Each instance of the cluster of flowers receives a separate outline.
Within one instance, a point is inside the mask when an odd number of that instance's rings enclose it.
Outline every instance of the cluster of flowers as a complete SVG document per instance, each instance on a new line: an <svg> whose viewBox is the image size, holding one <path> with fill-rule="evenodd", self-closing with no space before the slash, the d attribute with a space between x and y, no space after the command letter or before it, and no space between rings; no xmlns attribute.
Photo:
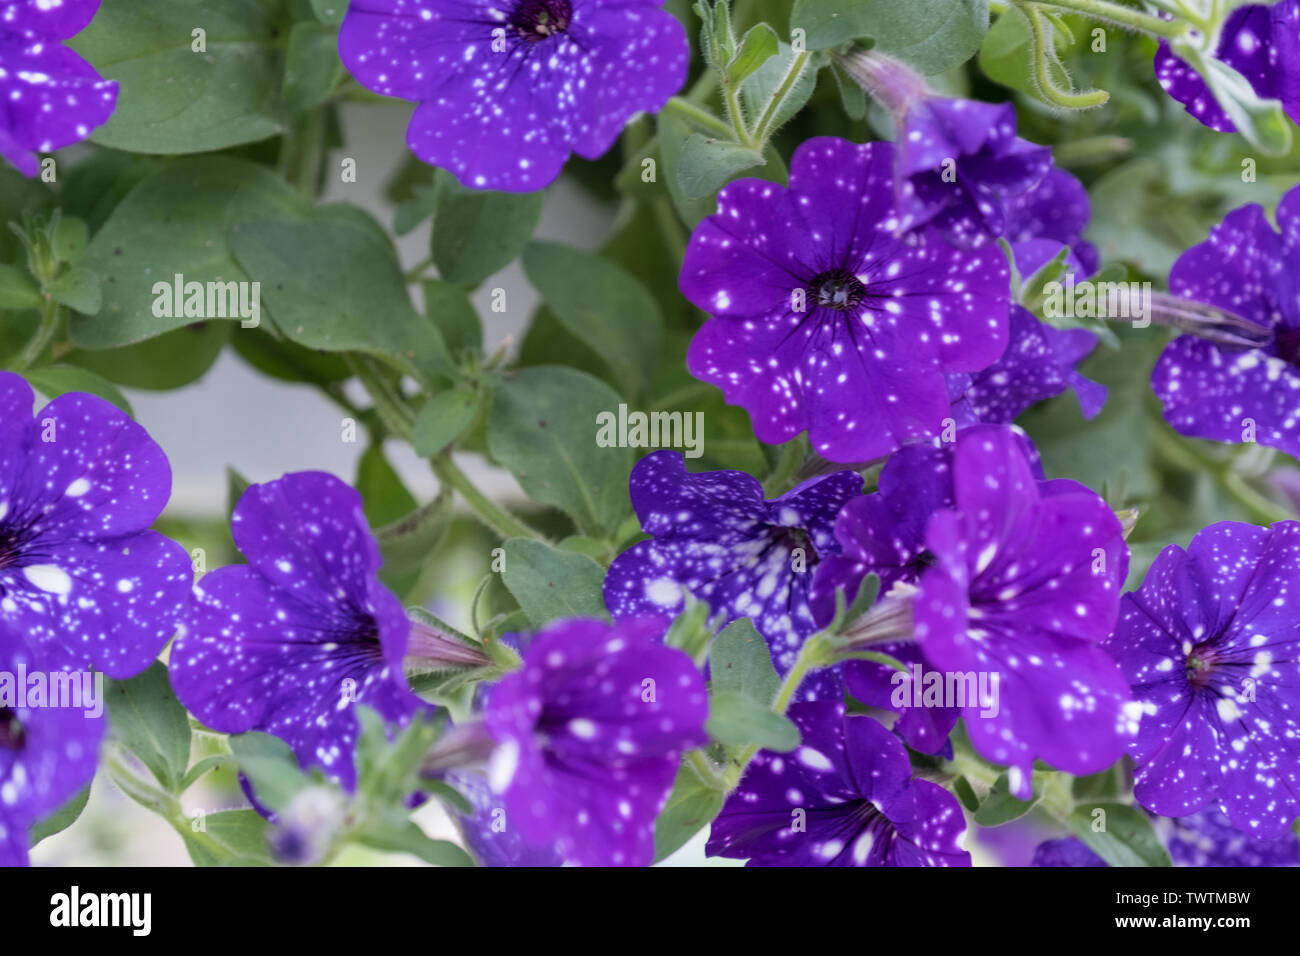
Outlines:
<svg viewBox="0 0 1300 956"><path fill-rule="evenodd" d="M1131 755L1139 804L1170 819L1187 855L1259 852L1300 814L1297 637L1287 593L1300 574L1300 523L1214 525L1160 555L1137 592L1120 596L1129 561L1122 523L1097 494L1070 480L1045 480L1030 442L1008 424L1031 403L1074 387L1086 415L1100 410L1105 392L1074 369L1096 343L1090 332L1051 329L1014 302L1002 239L1027 273L1068 247L1075 271L1092 273L1097 255L1081 238L1089 216L1087 192L1040 147L1017 137L1012 107L929 98L906 111L896 145L814 138L794 152L788 188L750 179L729 185L692 237L680 277L682 294L711 316L691 344L689 369L749 411L759 439L777 444L806 431L816 452L837 463L887 459L871 494L855 469L810 479L769 502L754 477L731 471L691 475L675 452L647 455L631 475L630 499L648 536L613 562L604 589L613 622L564 620L522 639L522 667L488 689L469 730L491 743L490 782L514 824L504 835L470 817L465 836L485 860L640 865L654 858L653 829L686 751L706 744L707 679L689 656L662 641L687 592L710 605L716 623L751 618L784 675L804 643L868 574L877 574L911 626L878 649L944 671L994 671L1003 677L999 711L896 707L883 664L850 660L803 683L789 714L802 738L793 754L759 752L714 822L708 851L762 865L967 865L962 807L948 791L913 775L907 752L942 753L959 718L980 755L1008 768L1012 793L1030 795L1035 760L1076 775L1098 772ZM302 764L354 788L358 703L401 725L428 708L404 678L411 626L399 601L377 578L380 556L354 491L330 475L305 471L247 489L232 517L233 538L248 564L212 571L195 586L185 550L149 529L169 497L170 469L161 449L127 416L91 395L65 394L32 417L33 393L20 377L0 376L0 669L93 667L117 678L142 672L172 638L170 677L183 704L209 727L232 734L257 729L284 738ZM371 89L420 102L408 136L413 151L476 187L527 191L551 182L568 156L604 153L635 109L658 109L683 83L688 52L683 28L653 0L601 4L588 0L355 0L339 37L344 64ZM1300 254L1300 189L1283 201L1275 233L1257 206L1236 211L1173 269L1174 292L1225 308L1262 328L1259 348L1231 347L1185 335L1171 343L1152 376L1171 425L1187 434L1238 441L1242 415L1262 423L1260 441L1296 451L1299 318L1292 285ZM33 155L83 137L111 113L115 88L58 43L89 22L96 0L0 4L0 89L13 102L0 129L0 152L30 175ZM0 709L0 862L23 862L29 828L93 777L102 722L52 708ZM1273 35L1248 8L1237 32L1272 50L1294 33L1294 3L1272 8ZM1223 125L1183 73L1164 62L1161 79L1206 123ZM899 715L894 728L844 709L844 694ZM493 799L470 777L471 798L485 811Z"/></svg>

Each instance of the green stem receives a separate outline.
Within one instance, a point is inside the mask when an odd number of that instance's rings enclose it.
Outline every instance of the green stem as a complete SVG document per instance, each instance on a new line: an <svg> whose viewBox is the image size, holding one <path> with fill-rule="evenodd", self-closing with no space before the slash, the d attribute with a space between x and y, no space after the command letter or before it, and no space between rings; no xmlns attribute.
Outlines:
<svg viewBox="0 0 1300 956"><path fill-rule="evenodd" d="M1164 38L1174 38L1182 35L1189 28L1186 22L1164 20L1139 11L1104 0L1033 0L1034 5L1063 9ZM1012 0L1023 9L1027 4L1026 0Z"/></svg>
<svg viewBox="0 0 1300 956"><path fill-rule="evenodd" d="M732 126L699 106L681 97L670 98L663 109L671 109L697 125L708 129L722 137L729 138L733 132Z"/></svg>
<svg viewBox="0 0 1300 956"><path fill-rule="evenodd" d="M384 427L397 437L409 442L413 433L415 416L401 395L379 372L373 360L360 355L347 355L348 365L365 388Z"/></svg>
<svg viewBox="0 0 1300 956"><path fill-rule="evenodd" d="M754 138L747 127L738 89L730 84L724 84L723 97L731 127L737 142L751 149L756 148Z"/></svg>
<svg viewBox="0 0 1300 956"><path fill-rule="evenodd" d="M191 843L201 844L205 850L218 860L228 860L233 858L231 852L204 831L194 831L191 822L185 815L179 801L172 795L142 780L113 755L104 759L104 766L113 782L121 791L135 802L165 819L182 838Z"/></svg>
<svg viewBox="0 0 1300 956"><path fill-rule="evenodd" d="M456 490L482 521L502 538L523 537L545 542L545 536L513 516L484 496L447 454L441 454L431 460L432 469L440 481Z"/></svg>
<svg viewBox="0 0 1300 956"><path fill-rule="evenodd" d="M774 131L775 120L781 108L790 95L803 73L804 69L813 53L805 50L794 58L782 82L760 116L754 131L755 148L761 150Z"/></svg>
<svg viewBox="0 0 1300 956"><path fill-rule="evenodd" d="M21 373L31 367L42 355L56 333L61 315L61 306L47 294L43 298L41 309L40 324L31 339L27 342L11 370Z"/></svg>
<svg viewBox="0 0 1300 956"><path fill-rule="evenodd" d="M1102 89L1081 93L1059 89L1052 74L1052 64L1055 60L1055 48L1052 34L1045 22L1045 17L1037 5L1020 0L1015 0L1019 12L1025 17L1030 29L1030 58L1035 84L1042 96L1055 105L1065 109L1087 109L1102 105L1108 101L1110 95Z"/></svg>
<svg viewBox="0 0 1300 956"><path fill-rule="evenodd" d="M1251 487L1240 474L1233 470L1231 461L1225 463L1199 453L1193 448L1177 439L1173 433L1163 428L1157 428L1153 432L1158 450L1172 463L1193 472L1208 471L1214 479L1220 490L1240 507L1253 523L1268 526L1278 521L1291 520L1295 517L1282 506L1272 501Z"/></svg>
<svg viewBox="0 0 1300 956"><path fill-rule="evenodd" d="M433 258L431 254L419 263L406 273L404 277L407 284L411 284L422 280L423 274L433 263Z"/></svg>

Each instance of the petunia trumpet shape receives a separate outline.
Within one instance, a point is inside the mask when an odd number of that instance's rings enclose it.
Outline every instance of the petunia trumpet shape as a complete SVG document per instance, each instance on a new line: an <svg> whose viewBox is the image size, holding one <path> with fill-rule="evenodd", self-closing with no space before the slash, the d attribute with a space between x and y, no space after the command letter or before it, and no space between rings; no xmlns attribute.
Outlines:
<svg viewBox="0 0 1300 956"><path fill-rule="evenodd" d="M571 152L593 160L609 150L630 118L639 111L657 112L685 83L689 52L684 27L656 0L353 0L339 32L339 52L344 64L358 81L375 92L419 103L406 133L408 146L422 161L448 169L467 187L518 192L536 191L554 181Z"/></svg>
<svg viewBox="0 0 1300 956"><path fill-rule="evenodd" d="M759 751L712 825L707 855L748 859L750 866L970 866L970 855L960 846L967 824L955 796L930 781L914 779L905 749L896 737L869 716L846 716L842 703L820 701L792 705L788 715L801 732L801 746L791 754Z"/></svg>
<svg viewBox="0 0 1300 956"><path fill-rule="evenodd" d="M284 739L305 767L318 767L348 790L355 788L356 774L353 753L360 726L354 705L366 704L392 723L404 724L425 705L408 687L402 667L410 625L400 601L378 581L379 551L365 519L358 493L330 474L302 471L246 489L231 517L234 542L249 563L212 570L195 586L193 603L170 656L170 676L179 699L205 724L226 734L260 730Z"/></svg>

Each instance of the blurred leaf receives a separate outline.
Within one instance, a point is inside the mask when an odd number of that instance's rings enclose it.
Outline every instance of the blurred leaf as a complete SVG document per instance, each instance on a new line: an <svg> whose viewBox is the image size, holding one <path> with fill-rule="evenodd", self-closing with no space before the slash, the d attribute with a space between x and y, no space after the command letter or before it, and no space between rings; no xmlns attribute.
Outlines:
<svg viewBox="0 0 1300 956"><path fill-rule="evenodd" d="M191 733L188 713L172 691L165 665L156 661L144 672L129 680L110 680L107 690L107 709L113 736L146 766L165 790L175 793L184 777L189 763Z"/></svg>
<svg viewBox="0 0 1300 956"><path fill-rule="evenodd" d="M478 409L478 396L472 389L454 388L434 395L425 402L417 415L413 431L412 444L417 455L423 458L431 457L444 449L465 431L473 421Z"/></svg>
<svg viewBox="0 0 1300 956"><path fill-rule="evenodd" d="M1086 804L1076 807L1070 816L1069 823L1076 836L1109 864L1116 867L1168 867L1172 865L1169 855L1147 816L1137 808L1119 803L1101 803L1096 805ZM1104 818L1104 831L1093 830L1094 825L1101 825ZM1104 817L1095 814L1096 809L1104 812Z"/></svg>
<svg viewBox="0 0 1300 956"><path fill-rule="evenodd" d="M527 615L534 628L540 628L554 619L575 617L608 619L603 597L604 569L589 557L578 553L562 551L539 541L514 537L505 542L505 569L501 579Z"/></svg>
<svg viewBox="0 0 1300 956"><path fill-rule="evenodd" d="M741 692L728 691L712 694L710 700L710 714L705 727L711 738L725 745L736 746L756 745L763 749L778 752L789 752L798 747L800 740L799 731L789 719Z"/></svg>
<svg viewBox="0 0 1300 956"><path fill-rule="evenodd" d="M132 417L134 413L126 397L112 384L93 372L76 366L52 365L29 370L23 376L42 394L52 399L69 392L84 392L98 396L113 404Z"/></svg>
<svg viewBox="0 0 1300 956"><path fill-rule="evenodd" d="M673 853L716 817L723 804L724 793L704 785L696 773L688 765L683 765L679 770L667 802L655 823L655 849L654 862L659 862Z"/></svg>

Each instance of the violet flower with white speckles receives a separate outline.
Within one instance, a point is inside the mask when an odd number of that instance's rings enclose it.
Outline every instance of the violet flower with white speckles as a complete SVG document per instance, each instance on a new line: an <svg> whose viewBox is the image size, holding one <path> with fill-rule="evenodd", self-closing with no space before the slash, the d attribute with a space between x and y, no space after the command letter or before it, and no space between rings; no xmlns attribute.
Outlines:
<svg viewBox="0 0 1300 956"><path fill-rule="evenodd" d="M931 231L900 238L894 198L894 148L886 142L857 145L832 137L806 140L793 155L789 189L751 178L727 185L719 195L719 211L699 224L690 241L679 282L683 294L712 317L692 340L687 363L694 377L721 387L728 402L746 407L759 440L776 445L807 429L815 452L832 461L857 462L883 457L908 440L936 436L950 410L944 373L977 371L993 363L1006 348L1010 277L1004 255L996 247L966 252L953 248Z"/></svg>
<svg viewBox="0 0 1300 956"><path fill-rule="evenodd" d="M99 8L100 0L0 0L0 108L0 155L26 176L35 176L39 168L35 153L52 151L85 139L91 131L106 122L116 106L117 82L105 81L88 62L62 43L86 28Z"/></svg>
<svg viewBox="0 0 1300 956"><path fill-rule="evenodd" d="M1003 355L989 367L971 374L957 374L948 376L953 419L959 427L976 423L1009 424L1033 404L1073 388L1084 418L1093 419L1104 407L1108 389L1082 375L1076 368L1097 347L1097 335L1085 329L1059 329L1041 321L1021 305L1012 304L1009 319L1009 343ZM1063 242L1041 238L1015 243L1012 248L1018 271L1023 275L1033 275L1057 255ZM1066 268L1078 275L1086 269L1072 253L1067 259Z"/></svg>
<svg viewBox="0 0 1300 956"><path fill-rule="evenodd" d="M21 376L0 372L0 631L26 643L57 668L91 666L115 678L129 678L146 669L173 635L187 601L193 577L189 556L179 544L149 529L169 499L172 473L165 454L140 425L110 403L86 393L68 393L52 401L33 416L34 392Z"/></svg>
<svg viewBox="0 0 1300 956"><path fill-rule="evenodd" d="M1233 11L1224 25L1214 58L1241 73L1259 98L1280 100L1287 115L1300 122L1300 0L1282 0L1271 6L1247 5ZM1154 61L1156 77L1162 88L1200 122L1211 129L1228 132L1237 128L1210 91L1203 77L1170 49L1168 41L1162 41Z"/></svg>
<svg viewBox="0 0 1300 956"><path fill-rule="evenodd" d="M843 703L814 702L792 705L787 714L800 730L802 743L792 754L759 751L713 823L706 851L708 855L747 859L750 866L970 866L970 855L959 845L967 826L957 798L932 782L915 779L903 744L881 725L866 715L846 717Z"/></svg>
<svg viewBox="0 0 1300 956"><path fill-rule="evenodd" d="M839 549L831 528L842 505L862 491L862 477L849 470L810 480L768 502L757 479L737 470L688 474L681 453L661 450L640 459L629 480L631 500L644 531L654 536L625 551L612 563L604 582L605 602L612 615L617 619L653 615L675 617L682 609L686 592L709 604L720 626L748 616L768 643L778 674L786 674L806 637L817 629L807 597L818 562ZM803 682L797 700L841 695L839 676L823 671Z"/></svg>
<svg viewBox="0 0 1300 956"><path fill-rule="evenodd" d="M683 25L653 0L353 0L339 32L339 53L346 67L363 85L375 92L420 103L408 127L407 144L422 161L448 169L466 186L515 192L539 190L555 180L571 151L591 160L607 152L635 112L658 112L685 82L689 50Z"/></svg>
<svg viewBox="0 0 1300 956"><path fill-rule="evenodd" d="M469 773L458 773L448 776L447 781L461 793L474 809L471 815L458 814L457 825L467 846L482 866L497 867L553 867L562 865L563 859L552 845L531 847L520 831L509 826L509 820L501 800L493 795L489 784L483 777Z"/></svg>
<svg viewBox="0 0 1300 956"><path fill-rule="evenodd" d="M1017 137L1015 109L1011 104L991 104L961 99L925 98L911 105L899 136L898 175L903 229L914 229L928 224L933 226L950 242L964 248L980 246L1008 233L1011 215L1009 205L1041 183L1052 168L1051 149Z"/></svg>
<svg viewBox="0 0 1300 956"><path fill-rule="evenodd" d="M425 705L407 686L403 666L410 625L400 601L378 581L380 554L363 515L360 494L330 474L302 471L247 488L234 510L231 527L236 545L249 563L212 570L194 587L195 599L170 656L170 674L177 696L205 725L229 734L258 729L286 740L304 767L318 767L348 790L356 786L353 752L360 727L354 704L366 704L392 723L404 724Z"/></svg>
<svg viewBox="0 0 1300 956"><path fill-rule="evenodd" d="M1130 749L1136 764L1135 797L1142 806L1163 816L1182 817L1217 804L1235 828L1259 837L1280 837L1300 812L1300 639L1296 629L1293 588L1300 594L1300 523L1286 520L1268 528L1223 521L1198 532L1186 551L1173 544L1158 555L1140 589L1124 596L1118 626L1105 645L1121 664L1142 710L1138 734Z"/></svg>
<svg viewBox="0 0 1300 956"><path fill-rule="evenodd" d="M661 644L662 622L654 619L621 622L611 626L596 620L572 619L551 624L528 646L522 670L509 675L491 690L484 716L487 731L498 743L489 773L493 789L502 794L508 821L534 847L553 845L565 860L582 865L650 865L654 855L654 822L670 794L683 751L704 744L708 701L703 677L687 654Z"/></svg>
<svg viewBox="0 0 1300 956"><path fill-rule="evenodd" d="M1036 847L1030 865L1032 867L1107 867L1110 866L1088 846L1075 836L1045 841Z"/></svg>
<svg viewBox="0 0 1300 956"><path fill-rule="evenodd" d="M1210 806L1202 812L1178 819L1156 819L1156 827L1163 836L1175 866L1196 867L1285 867L1300 866L1300 839L1291 831L1275 839L1261 839L1242 832L1233 826L1217 808Z"/></svg>
<svg viewBox="0 0 1300 956"><path fill-rule="evenodd" d="M1166 421L1181 434L1226 442L1243 442L1251 432L1257 442L1300 456L1300 303L1295 290L1295 276L1300 267L1300 189L1299 185L1286 194L1276 211L1281 235L1271 227L1261 206L1251 204L1230 212L1222 223L1212 228L1208 240L1187 250L1175 263L1170 273L1170 289L1175 295L1226 309L1259 328L1261 346L1254 348L1227 345L1191 335L1180 336L1166 347L1152 373L1152 387L1163 405Z"/></svg>
<svg viewBox="0 0 1300 956"><path fill-rule="evenodd" d="M1034 758L1076 775L1106 769L1121 757L1133 731L1128 689L1116 663L1099 645L1113 627L1129 559L1119 519L1095 493L1071 480L1038 481L1033 457L1020 433L1000 426L978 426L958 431L956 442L938 449L904 449L881 474L882 495L850 503L836 528L844 556L828 561L814 585L819 609L836 587L852 588L868 572L882 573L884 580L916 581L912 605L915 641L930 669L949 674L998 675L995 713L969 699L960 709L974 747L991 762L1009 765L1013 792L1028 798ZM944 723L931 727L901 728L927 750L942 742ZM855 687L855 671L881 667L865 661L845 670L851 692ZM882 674L872 671L866 676L878 684ZM941 715L923 715L934 723Z"/></svg>
<svg viewBox="0 0 1300 956"><path fill-rule="evenodd" d="M0 700L0 867L28 865L28 832L31 826L52 813L94 778L105 720L88 715L81 707L10 707ZM7 628L0 628L0 672L12 675L21 668L32 674L45 665L18 636Z"/></svg>

